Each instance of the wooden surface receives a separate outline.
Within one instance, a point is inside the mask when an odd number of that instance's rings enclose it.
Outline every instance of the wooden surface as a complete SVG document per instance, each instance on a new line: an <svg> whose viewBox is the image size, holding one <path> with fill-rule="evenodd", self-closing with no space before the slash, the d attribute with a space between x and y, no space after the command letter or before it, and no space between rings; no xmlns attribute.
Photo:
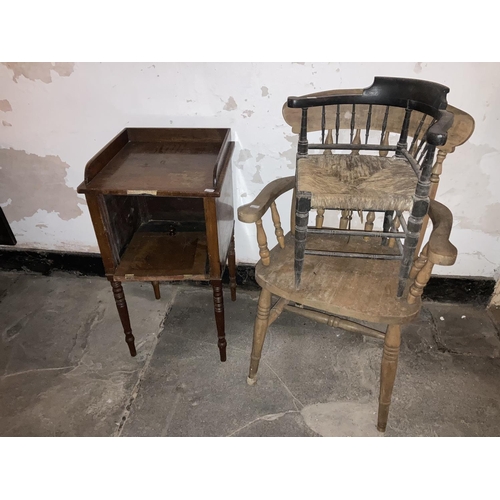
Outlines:
<svg viewBox="0 0 500 500"><path fill-rule="evenodd" d="M278 296L327 313L378 323L400 324L409 322L415 318L420 308L420 302L410 305L403 299L397 299L396 294L400 261L325 257L306 255L302 272L301 286L300 290L295 290L294 266L294 240L289 232L285 238L285 248L276 247L271 251L270 266L264 266L260 261L256 267L256 279L260 286ZM344 236L336 245L331 245L331 239L311 233L308 237L308 248L373 253L375 249L380 252L396 253L396 249L381 245L379 238L370 238L369 242L364 241L362 237L351 237L348 244Z"/></svg>
<svg viewBox="0 0 500 500"><path fill-rule="evenodd" d="M274 201L278 197L285 192L294 188L295 182L295 176L290 176L273 181L266 185L255 199L251 203L238 207L238 217L240 221L248 223L254 223L261 219L264 214Z"/></svg>
<svg viewBox="0 0 500 500"><path fill-rule="evenodd" d="M449 238L453 223L453 218L450 210L444 205L436 201L432 201L429 208L429 216L433 223L433 229L427 245L427 256L434 264L443 265L451 265L455 263L457 255L457 250L455 246L449 242Z"/></svg>
<svg viewBox="0 0 500 500"><path fill-rule="evenodd" d="M79 186L78 192L82 193L94 191L106 194L166 196L220 196L220 186L213 183L214 169L221 175L221 170L226 170L233 146L230 142L227 129L126 129L103 149L86 167L86 181ZM201 132L194 134L193 130L208 131L208 138L204 138Z"/></svg>
<svg viewBox="0 0 500 500"><path fill-rule="evenodd" d="M119 281L161 281L190 279L199 280L207 280L207 243L205 233L189 232L176 234L172 236L168 234L155 232L144 232L138 231L134 236L123 255L115 273L115 279Z"/></svg>

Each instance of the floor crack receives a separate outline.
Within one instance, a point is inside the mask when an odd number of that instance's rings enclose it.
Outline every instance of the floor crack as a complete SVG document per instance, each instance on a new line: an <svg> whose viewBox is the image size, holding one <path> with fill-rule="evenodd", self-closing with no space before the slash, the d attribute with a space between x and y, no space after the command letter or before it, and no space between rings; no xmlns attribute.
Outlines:
<svg viewBox="0 0 500 500"><path fill-rule="evenodd" d="M264 363L272 372L275 375L285 388L292 397L297 410L299 410L294 402L298 402L302 408L304 408L304 404L302 404L300 400L296 397L279 376L273 369L265 360Z"/></svg>
<svg viewBox="0 0 500 500"><path fill-rule="evenodd" d="M300 411L298 410L288 410L283 412L272 414L267 414L257 418L237 429L226 436L227 437L231 437L242 430L248 427L254 423L261 420L268 421L272 421L282 417L287 414L294 413L300 413Z"/></svg>
<svg viewBox="0 0 500 500"><path fill-rule="evenodd" d="M45 368L33 369L19 372L15 372L10 374L2 375L0 378L1 380L12 377L26 374L36 372L55 371L69 369L73 369L76 367L74 366L65 366L63 367Z"/></svg>
<svg viewBox="0 0 500 500"><path fill-rule="evenodd" d="M132 405L137 397L143 380L148 369L157 345L159 341L163 327L173 306L178 291L174 289L170 300L167 306L164 318L159 325L159 331L154 337L153 343L142 368L139 373L138 378L123 412L118 426L113 435L115 437L119 437L121 436L126 422L130 414Z"/></svg>

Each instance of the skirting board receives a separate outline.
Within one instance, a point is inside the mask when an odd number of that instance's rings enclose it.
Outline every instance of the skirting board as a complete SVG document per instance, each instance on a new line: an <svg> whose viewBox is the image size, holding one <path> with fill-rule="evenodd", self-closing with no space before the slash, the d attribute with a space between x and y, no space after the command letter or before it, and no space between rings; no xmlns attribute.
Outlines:
<svg viewBox="0 0 500 500"><path fill-rule="evenodd" d="M104 276L104 270L100 254L28 250L0 248L0 271L21 271L46 275L59 271L72 273L84 276ZM423 299L438 302L467 303L487 306L495 286L494 278L470 277L432 276L424 291ZM237 269L237 285L243 288L256 290L260 288L256 282L254 265L248 264L238 264ZM229 283L227 268L223 276L223 283ZM193 284L202 286L208 284L199 282Z"/></svg>

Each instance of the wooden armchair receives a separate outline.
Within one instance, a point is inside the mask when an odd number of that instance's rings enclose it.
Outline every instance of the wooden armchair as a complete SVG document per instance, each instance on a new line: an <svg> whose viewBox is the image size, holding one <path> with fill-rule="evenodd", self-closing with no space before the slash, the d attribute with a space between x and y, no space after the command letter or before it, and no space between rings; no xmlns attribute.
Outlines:
<svg viewBox="0 0 500 500"><path fill-rule="evenodd" d="M294 259L294 236L290 233L284 236L275 201L282 194L294 188L295 176L274 180L264 188L254 201L239 208L238 217L241 222L256 224L261 259L256 266L255 277L262 289L259 299L255 324L248 383L254 385L267 329L278 318L282 311L286 310L325 324L384 340L381 373L379 406L377 430L385 432L399 354L401 326L412 321L420 313L422 292L430 277L434 264L451 265L456 261L457 250L449 241L452 224L452 214L445 206L435 201L431 201L429 213L433 226L430 238L412 267L407 286L407 299L397 299L399 262L395 260L374 260L310 255L302 270L302 286L297 290L295 286ZM382 247L375 237L366 242L362 236L342 236L337 236L336 248L345 252L358 251L371 252L376 244L389 254L395 247ZM267 238L262 225L262 218L270 207L278 244L270 251L267 245ZM331 249L332 242L319 234L310 234L316 248L327 246ZM353 320L388 324L385 333L357 323ZM279 298L271 308L272 294Z"/></svg>
<svg viewBox="0 0 500 500"><path fill-rule="evenodd" d="M300 288L296 286L296 254L294 228L296 195L292 196L291 231L284 235L275 200L284 193L296 187L296 176L278 179L268 184L254 200L238 209L238 217L241 222L256 224L260 258L255 269L255 277L262 289L259 300L255 322L248 384L254 385L267 329L285 310L331 326L384 340L380 381L380 391L377 429L385 433L398 360L402 325L411 322L420 312L422 292L431 275L434 265L450 266L456 261L457 250L449 241L453 220L451 212L443 205L434 200L445 157L468 139L474 130L474 120L466 113L449 105L445 108L453 113L454 119L446 144L436 145L437 156L433 165L426 164L427 183L430 175L429 208L423 221L419 241L411 243L417 257L410 264L411 268L402 291L400 275L401 261L390 256L401 255L394 238L387 238L387 245L381 245L383 234L368 237L344 230L332 235L312 231L307 240L318 252L307 256L302 266ZM309 123L330 131L323 143L332 143L332 119L318 109L310 112ZM299 133L303 122L300 109L289 108L285 102L282 113L294 132ZM261 218L270 209L278 244L270 251ZM348 254L386 254L387 259L348 258ZM421 119L415 112L409 123L409 132L415 135ZM429 239L418 256L429 218L433 225ZM356 321L387 324L385 333L361 324ZM367 212L365 231L373 231L373 212ZM339 229L345 230L351 213L343 211ZM324 209L317 209L316 228L323 227ZM351 144L359 144L359 130L351 132ZM382 145L388 145L388 133L381 132ZM372 115L372 126L384 120ZM341 92L354 94L363 92L359 89ZM410 147L410 151L416 152L417 145L415 141ZM325 255L333 251L335 257L323 257L322 248ZM333 129L340 126L333 115ZM331 91L311 96L331 95ZM279 298L272 306L272 295ZM386 126L390 130L392 121L387 121Z"/></svg>

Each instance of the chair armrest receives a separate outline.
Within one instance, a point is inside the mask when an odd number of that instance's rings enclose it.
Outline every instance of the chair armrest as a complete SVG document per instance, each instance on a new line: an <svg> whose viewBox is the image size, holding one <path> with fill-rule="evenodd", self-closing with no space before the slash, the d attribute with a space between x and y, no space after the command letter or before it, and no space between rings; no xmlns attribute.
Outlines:
<svg viewBox="0 0 500 500"><path fill-rule="evenodd" d="M454 120L454 115L448 111L442 109L439 119L429 129L427 133L427 142L432 145L437 146L441 146L445 144L447 140L448 132L452 125Z"/></svg>
<svg viewBox="0 0 500 500"><path fill-rule="evenodd" d="M262 217L274 201L282 194L289 190L294 188L295 184L295 176L290 176L273 181L267 185L251 203L238 207L238 218L241 222L250 223L254 223L261 219Z"/></svg>
<svg viewBox="0 0 500 500"><path fill-rule="evenodd" d="M444 205L434 200L431 200L429 210L429 216L432 222L433 228L428 243L428 258L433 264L442 265L451 265L455 263L457 256L457 249L449 240L453 222L453 217L451 211Z"/></svg>

